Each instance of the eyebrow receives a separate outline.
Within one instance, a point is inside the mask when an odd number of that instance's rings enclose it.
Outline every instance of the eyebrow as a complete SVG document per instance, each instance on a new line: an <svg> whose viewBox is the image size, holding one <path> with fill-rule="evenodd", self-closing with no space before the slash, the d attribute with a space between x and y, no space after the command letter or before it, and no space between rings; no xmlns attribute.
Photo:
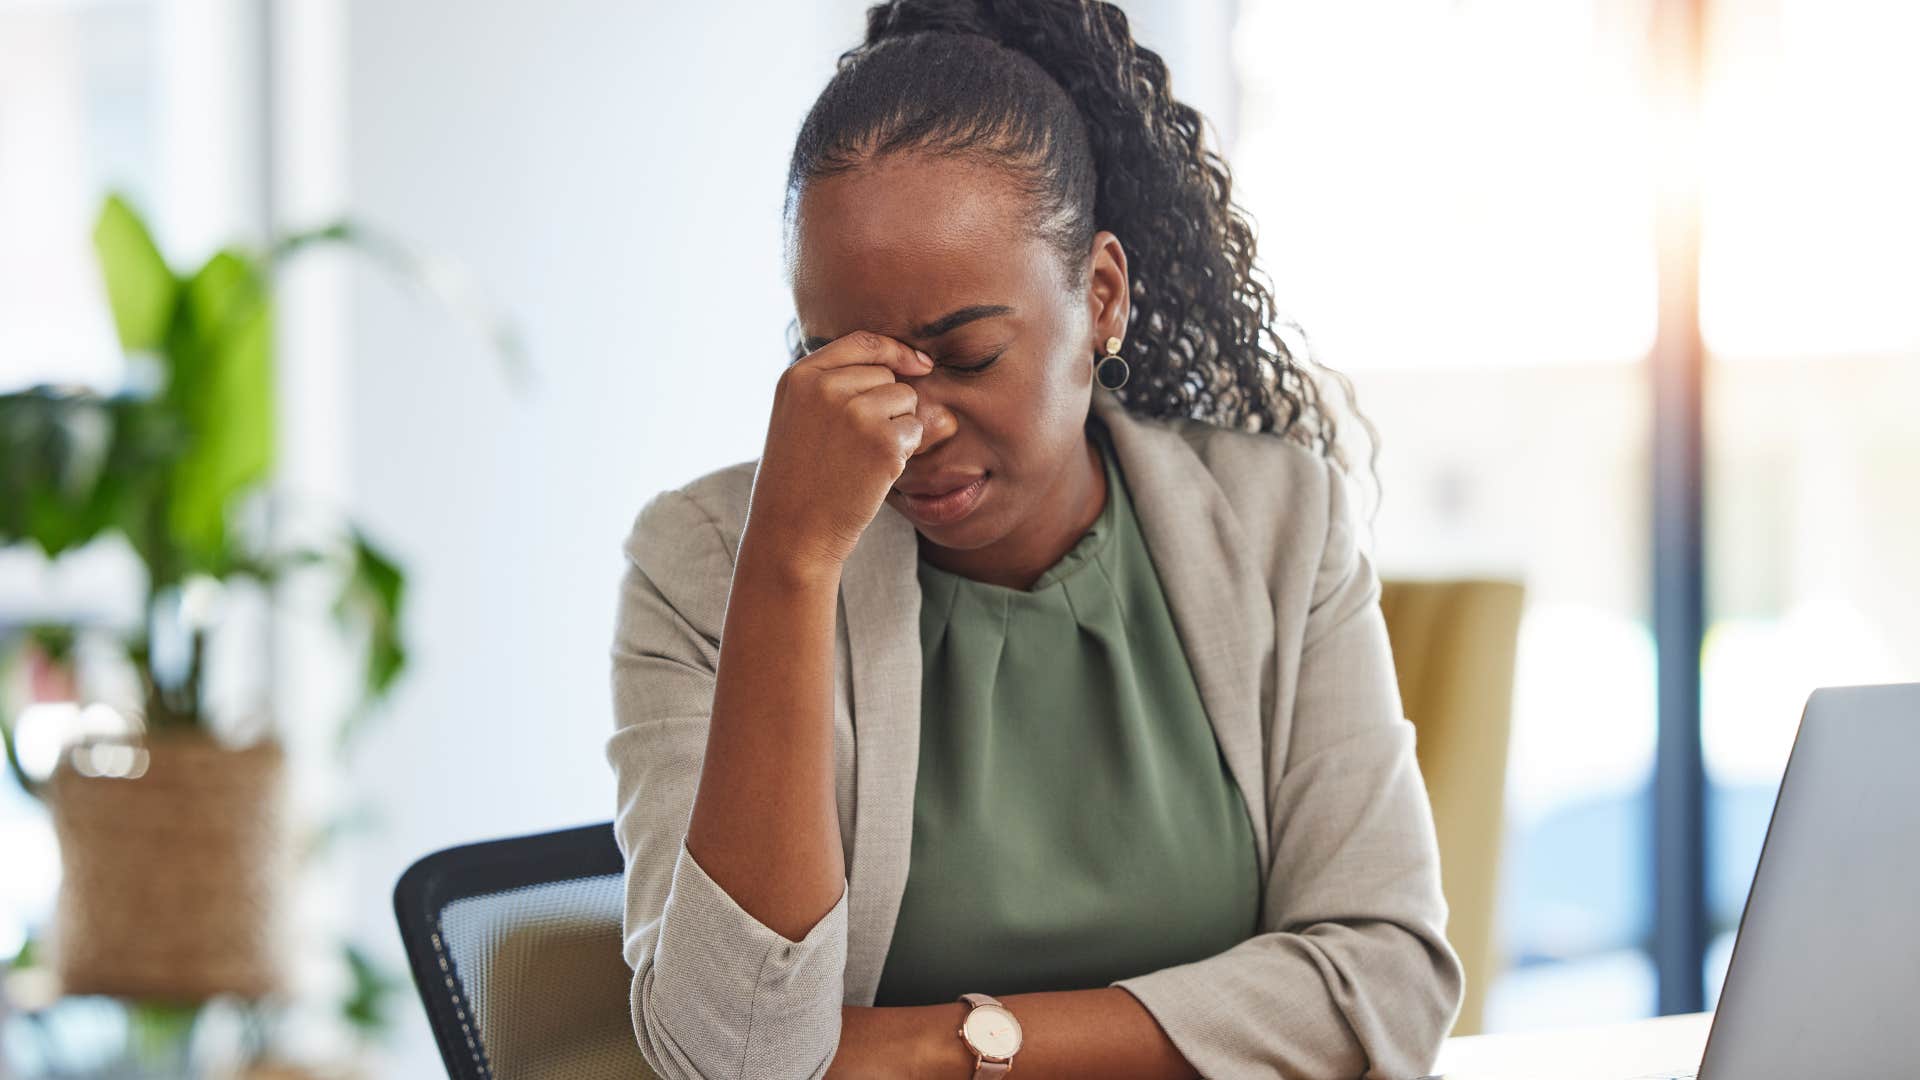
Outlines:
<svg viewBox="0 0 1920 1080"><path fill-rule="evenodd" d="M963 325L980 319L1015 313L1011 306L996 304L980 304L957 309L914 330L909 337L913 340L926 340L940 337ZM806 351L811 352L829 343L830 339L819 337L807 338L803 344Z"/></svg>

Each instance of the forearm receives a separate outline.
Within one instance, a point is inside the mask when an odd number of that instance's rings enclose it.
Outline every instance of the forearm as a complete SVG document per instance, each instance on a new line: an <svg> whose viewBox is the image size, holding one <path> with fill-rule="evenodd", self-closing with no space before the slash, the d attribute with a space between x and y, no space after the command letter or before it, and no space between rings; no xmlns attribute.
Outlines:
<svg viewBox="0 0 1920 1080"><path fill-rule="evenodd" d="M1198 1076L1143 1005L1123 988L1108 987L1084 990L995 995L1020 1021L1024 1043L1015 1056L1013 1074L1033 1080L1189 1080ZM859 1080L864 1077L911 1075L912 1080L966 1080L973 1075L974 1058L957 1032L971 1006L959 1000L938 1005L884 1008L844 1007L840 1049L829 1072L828 1080Z"/></svg>
<svg viewBox="0 0 1920 1080"><path fill-rule="evenodd" d="M687 831L687 847L705 871L749 914L791 940L800 940L841 898L846 875L834 789L831 679L838 580L836 573L804 573L753 547L750 530L742 542L723 628L706 749Z"/></svg>

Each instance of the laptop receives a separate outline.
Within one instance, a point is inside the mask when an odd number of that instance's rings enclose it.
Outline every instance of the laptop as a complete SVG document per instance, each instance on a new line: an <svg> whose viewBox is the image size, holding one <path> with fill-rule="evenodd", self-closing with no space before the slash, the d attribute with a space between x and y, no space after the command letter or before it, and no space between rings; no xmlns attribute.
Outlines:
<svg viewBox="0 0 1920 1080"><path fill-rule="evenodd" d="M1920 682L1818 688L1807 701L1778 794L1700 1062L1624 1080L1791 1080L1920 1076Z"/></svg>

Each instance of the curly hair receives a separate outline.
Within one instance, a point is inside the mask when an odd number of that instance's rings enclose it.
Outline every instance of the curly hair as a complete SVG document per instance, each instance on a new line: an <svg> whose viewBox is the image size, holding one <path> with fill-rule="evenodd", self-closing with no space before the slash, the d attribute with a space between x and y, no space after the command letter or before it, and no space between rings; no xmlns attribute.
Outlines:
<svg viewBox="0 0 1920 1080"><path fill-rule="evenodd" d="M865 40L839 55L836 72L804 119L790 160L783 211L791 266L794 216L806 185L887 155L910 151L969 158L1001 168L1026 197L1036 233L1060 252L1076 288L1085 285L1086 256L1096 230L1111 230L1127 252L1132 296L1123 352L1132 374L1116 395L1131 413L1154 418L1189 418L1239 430L1276 433L1313 449L1347 472L1333 414L1307 368L1304 330L1287 320L1303 344L1297 353L1276 331L1277 310L1268 278L1255 264L1255 230L1246 212L1232 202L1229 166L1203 141L1201 113L1173 97L1163 58L1133 40L1125 12L1101 0L888 0L867 9ZM1378 458L1376 430L1358 409L1348 377L1314 363L1340 383ZM792 357L802 356L796 319L787 332Z"/></svg>

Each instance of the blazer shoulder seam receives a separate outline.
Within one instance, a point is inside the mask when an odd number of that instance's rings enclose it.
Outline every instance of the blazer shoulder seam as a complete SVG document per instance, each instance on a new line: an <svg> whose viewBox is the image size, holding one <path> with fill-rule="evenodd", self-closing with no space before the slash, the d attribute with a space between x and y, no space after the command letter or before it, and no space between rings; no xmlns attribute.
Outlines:
<svg viewBox="0 0 1920 1080"><path fill-rule="evenodd" d="M730 543L727 529L722 523L722 518L732 516L728 508L715 509L710 503L714 495L711 488L724 487L730 474L743 469L753 469L757 461L747 461L718 469L690 481L674 490L693 504L717 538L730 563L737 562L737 543ZM738 529L734 533L737 541Z"/></svg>
<svg viewBox="0 0 1920 1080"><path fill-rule="evenodd" d="M1197 421L1183 421L1184 430L1179 432L1192 448L1212 477L1226 490L1226 463L1229 458L1264 455L1289 462L1287 467L1295 481L1307 477L1319 481L1331 466L1324 456L1290 438L1274 432L1245 432ZM1231 499L1236 511L1245 503L1238 499ZM1193 432L1195 427L1209 430ZM1228 491L1229 496L1241 493Z"/></svg>

